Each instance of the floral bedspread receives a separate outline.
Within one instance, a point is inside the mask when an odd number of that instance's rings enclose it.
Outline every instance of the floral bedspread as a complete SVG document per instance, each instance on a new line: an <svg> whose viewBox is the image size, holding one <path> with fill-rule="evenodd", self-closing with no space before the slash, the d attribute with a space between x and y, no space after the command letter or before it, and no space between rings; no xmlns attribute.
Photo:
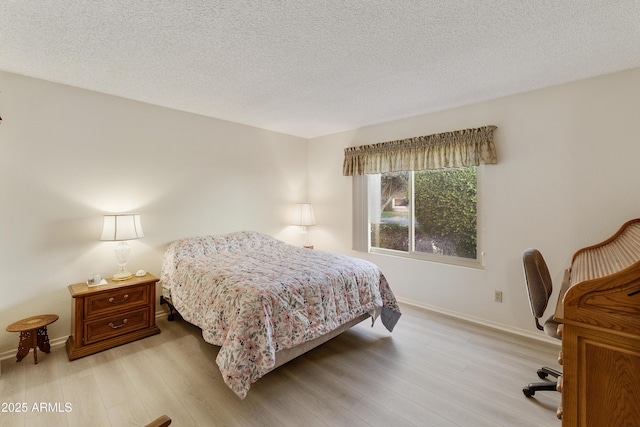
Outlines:
<svg viewBox="0 0 640 427"><path fill-rule="evenodd" d="M173 303L185 320L201 328L205 341L221 347L216 360L225 382L241 398L245 397L251 384L274 368L276 351L293 347L320 336L365 313L380 314L383 324L391 331L401 314L395 298L385 278L374 264L360 259L292 246L267 235L251 232L240 232L226 235L189 238L172 242L164 256L161 278L164 286L169 286Z"/></svg>

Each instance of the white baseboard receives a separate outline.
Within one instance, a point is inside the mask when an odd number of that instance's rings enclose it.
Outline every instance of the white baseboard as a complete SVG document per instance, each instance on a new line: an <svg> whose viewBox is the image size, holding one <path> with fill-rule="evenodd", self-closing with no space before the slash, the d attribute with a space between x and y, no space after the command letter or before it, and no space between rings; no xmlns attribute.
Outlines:
<svg viewBox="0 0 640 427"><path fill-rule="evenodd" d="M50 337L49 341L51 348L55 348L60 346L64 346L69 335L65 335L65 336L53 338ZM16 349L7 351L0 354L0 362L7 359L15 358L17 351L17 347L19 338L16 335ZM156 319L169 315L169 310L160 310L155 313ZM25 360L31 355L31 351L30 354L22 360ZM0 376L1 374L1 362L0 364Z"/></svg>
<svg viewBox="0 0 640 427"><path fill-rule="evenodd" d="M473 323L485 326L494 329L544 342L556 345L560 348L562 342L543 333L538 333L511 327L507 325L489 321L449 310L444 309L408 299L402 298L397 298L398 302L406 304L416 308L441 314Z"/></svg>
<svg viewBox="0 0 640 427"><path fill-rule="evenodd" d="M418 309L434 312L488 327L521 336L557 345L559 348L561 343L557 340L547 336L546 334L538 333L534 333L494 322L489 321L460 313L428 305L423 303L402 298L397 298L398 302L409 305ZM60 346L64 346L68 336L54 338L50 340L51 349ZM18 349L9 351L0 354L0 362L7 359L14 358ZM155 313L156 319L161 317L168 316L169 310L160 310ZM0 376L1 374L1 363L0 365Z"/></svg>

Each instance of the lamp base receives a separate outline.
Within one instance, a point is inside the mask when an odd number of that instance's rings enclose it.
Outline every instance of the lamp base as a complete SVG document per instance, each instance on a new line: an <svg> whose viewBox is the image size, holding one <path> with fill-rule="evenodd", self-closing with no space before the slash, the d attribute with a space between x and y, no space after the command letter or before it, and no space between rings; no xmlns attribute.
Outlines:
<svg viewBox="0 0 640 427"><path fill-rule="evenodd" d="M131 249L128 245L126 241L120 241L114 250L117 263L119 267L119 271L113 275L113 281L121 281L129 279L133 276L132 273L128 272L125 268L130 256Z"/></svg>
<svg viewBox="0 0 640 427"><path fill-rule="evenodd" d="M133 274L125 270L121 271L119 271L113 275L112 280L117 281L122 281L127 280L133 277Z"/></svg>

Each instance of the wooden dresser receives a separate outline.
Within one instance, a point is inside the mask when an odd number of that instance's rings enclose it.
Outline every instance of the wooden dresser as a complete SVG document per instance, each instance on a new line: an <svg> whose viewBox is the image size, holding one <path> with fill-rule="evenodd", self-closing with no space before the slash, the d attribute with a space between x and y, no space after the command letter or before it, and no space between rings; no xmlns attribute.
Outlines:
<svg viewBox="0 0 640 427"><path fill-rule="evenodd" d="M562 405L559 411L563 426L623 426L640 425L640 297L640 218L625 223L618 232L602 243L581 249L574 254L570 268L566 272L554 318L563 324L561 362L563 374L559 382L559 389L562 394Z"/></svg>
<svg viewBox="0 0 640 427"><path fill-rule="evenodd" d="M125 281L114 281L107 278L107 284L89 287L86 283L73 284L68 287L73 300L72 334L65 343L69 360L76 359L159 333L160 331L155 322L155 292L158 279L150 274L140 277L134 277Z"/></svg>

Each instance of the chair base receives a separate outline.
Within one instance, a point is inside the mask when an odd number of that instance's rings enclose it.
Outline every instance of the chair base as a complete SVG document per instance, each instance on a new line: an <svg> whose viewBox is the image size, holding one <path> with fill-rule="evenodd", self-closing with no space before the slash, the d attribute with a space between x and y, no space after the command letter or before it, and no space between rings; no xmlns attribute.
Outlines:
<svg viewBox="0 0 640 427"><path fill-rule="evenodd" d="M536 391L557 391L556 386L557 388L557 382L540 382L536 383L531 383L526 387L522 390L525 396L529 398L533 397Z"/></svg>
<svg viewBox="0 0 640 427"><path fill-rule="evenodd" d="M531 383L522 390L524 395L529 398L533 397L536 391L557 391L557 381L546 381L544 382ZM537 375L542 379L546 378L550 375L553 377L557 378L562 375L562 373L554 369L547 367L543 367L537 371Z"/></svg>
<svg viewBox="0 0 640 427"><path fill-rule="evenodd" d="M550 375L556 378L560 377L562 374L561 372L551 368L547 367L543 367L537 371L537 374L540 379L544 379L548 377L548 375Z"/></svg>

